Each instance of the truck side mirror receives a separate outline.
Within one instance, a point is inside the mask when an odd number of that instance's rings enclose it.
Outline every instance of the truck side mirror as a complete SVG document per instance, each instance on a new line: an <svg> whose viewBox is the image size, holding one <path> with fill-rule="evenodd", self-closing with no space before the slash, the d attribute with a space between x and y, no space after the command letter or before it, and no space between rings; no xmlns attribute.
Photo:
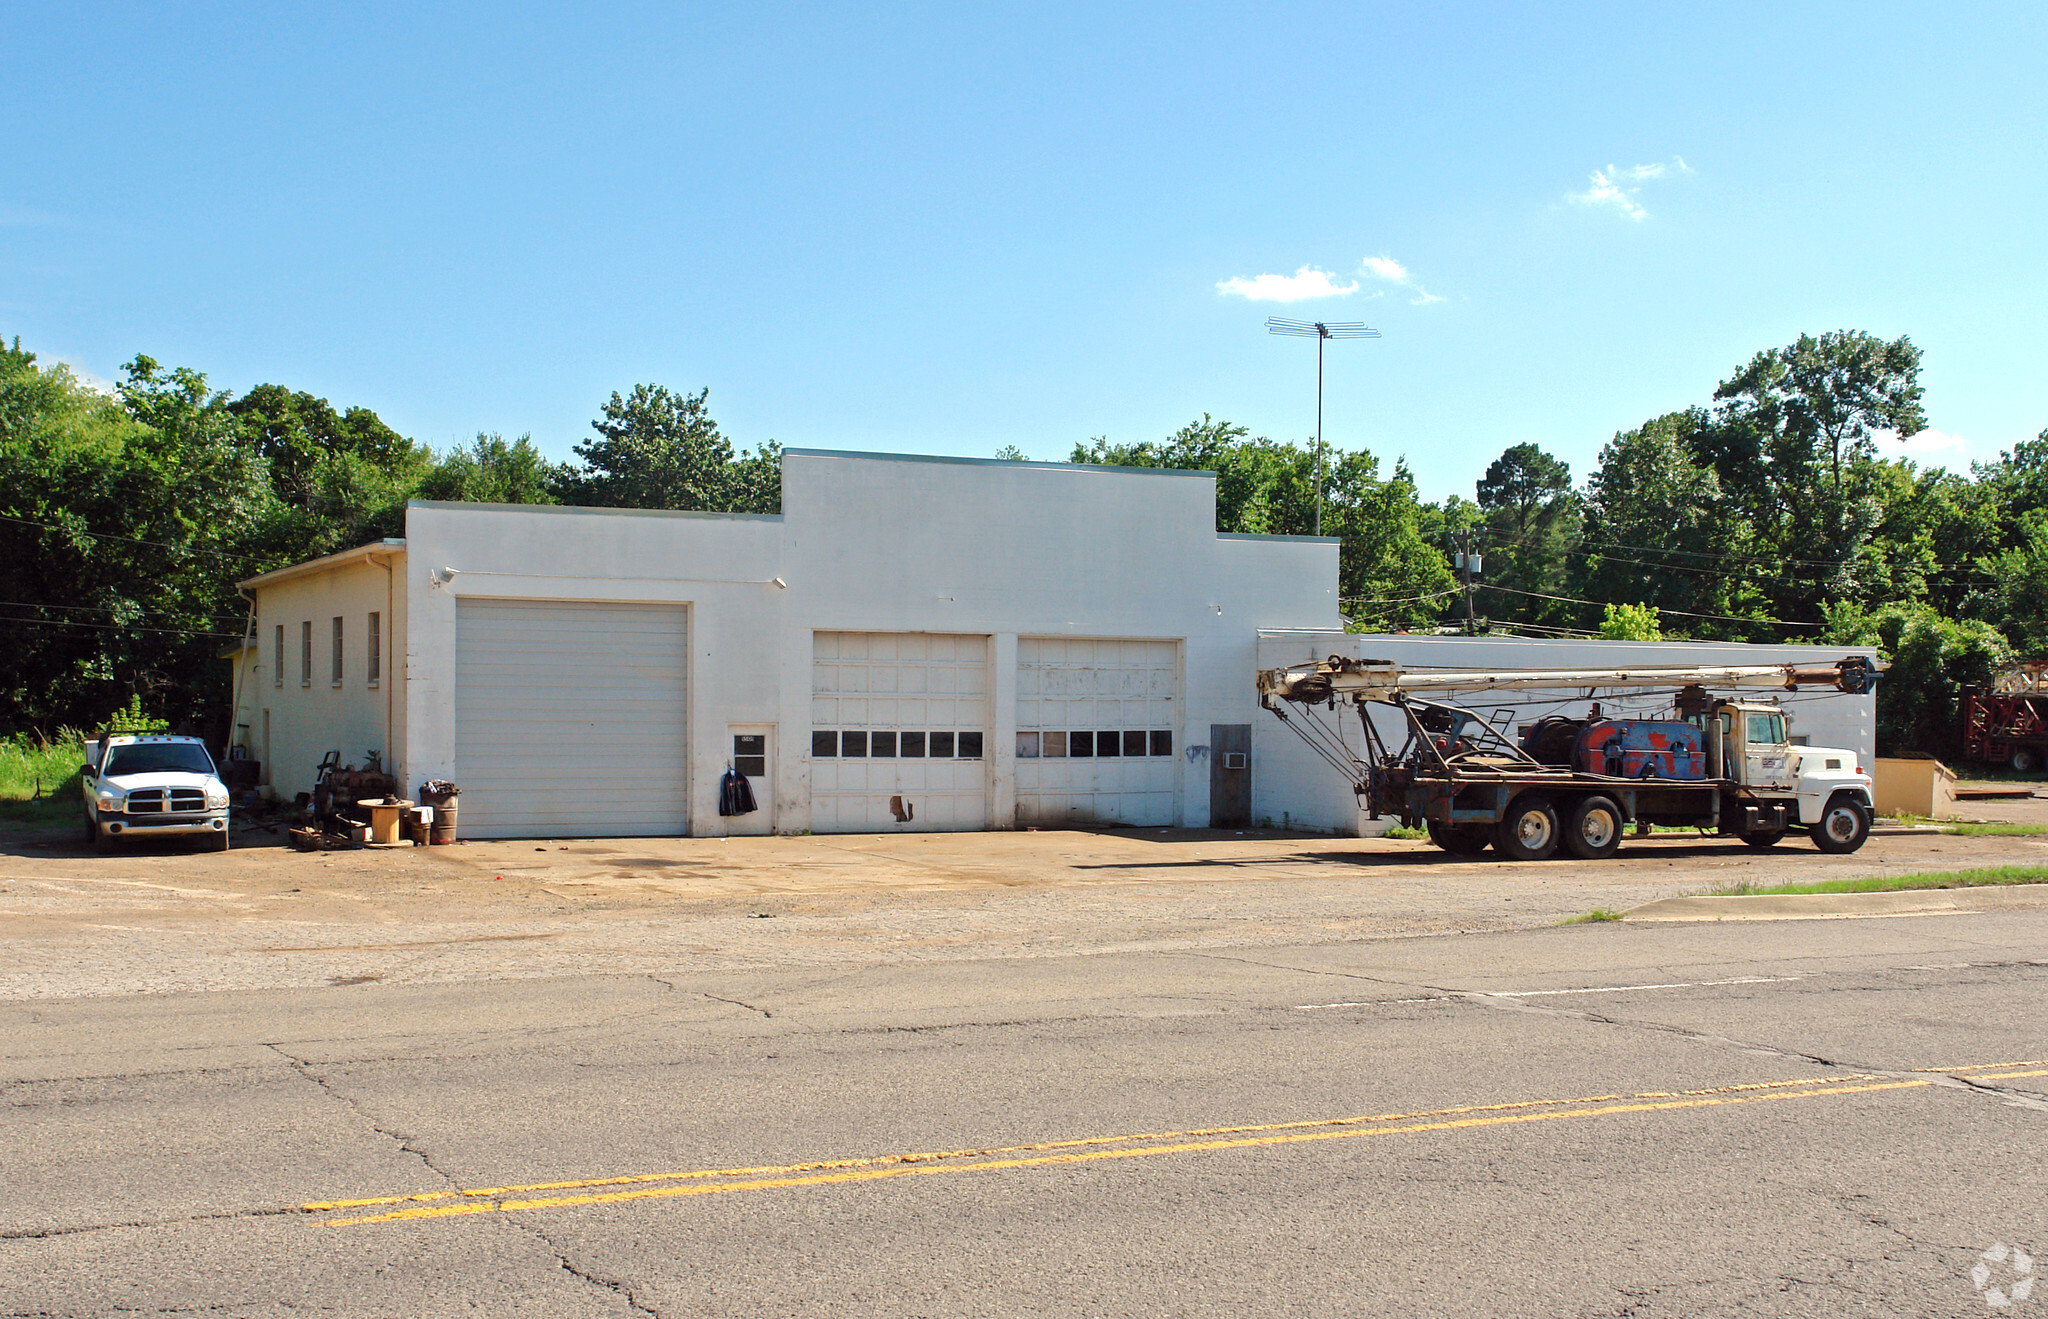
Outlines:
<svg viewBox="0 0 2048 1319"><path fill-rule="evenodd" d="M90 779L96 777L93 765L88 764L82 764L79 771L82 777Z"/></svg>

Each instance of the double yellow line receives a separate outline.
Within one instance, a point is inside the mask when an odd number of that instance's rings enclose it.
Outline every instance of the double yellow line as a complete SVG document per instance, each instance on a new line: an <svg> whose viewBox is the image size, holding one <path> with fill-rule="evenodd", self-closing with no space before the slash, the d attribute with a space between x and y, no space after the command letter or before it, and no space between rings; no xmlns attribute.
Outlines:
<svg viewBox="0 0 2048 1319"><path fill-rule="evenodd" d="M1868 1073L1739 1084L1680 1091L1585 1096L1321 1119L1078 1138L1025 1145L916 1152L782 1165L664 1172L313 1202L299 1206L334 1227L874 1181L1214 1152L1376 1136L1405 1135L1573 1119L1831 1097L1929 1087L1935 1072L1979 1081L2048 1076L2048 1059L1896 1073Z"/></svg>

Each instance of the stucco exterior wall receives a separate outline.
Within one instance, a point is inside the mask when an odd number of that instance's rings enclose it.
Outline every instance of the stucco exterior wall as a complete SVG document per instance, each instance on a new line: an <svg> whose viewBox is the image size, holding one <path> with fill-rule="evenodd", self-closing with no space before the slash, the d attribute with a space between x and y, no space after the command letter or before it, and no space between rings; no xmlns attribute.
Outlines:
<svg viewBox="0 0 2048 1319"><path fill-rule="evenodd" d="M330 750L339 751L343 764L364 764L368 750L379 750L388 765L401 763L404 755L405 552L396 546L354 552L346 561L249 587L257 603L255 647L243 654L232 740L247 746L251 756L263 761L263 781L283 798L312 789L318 762ZM379 614L381 665L376 683L369 681L368 616ZM338 684L332 674L332 618L343 618L343 666ZM301 673L303 624L312 624L311 676ZM280 676L276 651L277 626L284 627L284 665Z"/></svg>
<svg viewBox="0 0 2048 1319"><path fill-rule="evenodd" d="M1208 821L1210 725L1261 719L1252 682L1259 628L1338 625L1335 540L1220 536L1214 531L1215 479L1209 474L786 450L781 515L732 516L417 503L408 511L405 591L410 607L407 651L405 781L454 776L455 601L464 597L671 602L689 606L690 815L693 833L721 833L715 792L732 724L772 726L774 829L809 829L812 635L827 630L969 634L989 637L988 817L996 828L1014 821L1016 645L1022 635L1167 640L1181 644L1185 688L1178 740L1183 823Z"/></svg>
<svg viewBox="0 0 2048 1319"><path fill-rule="evenodd" d="M1589 668L1814 663L1855 655L1876 658L1869 647L1758 646L1694 641L1643 642L1366 634L1275 630L1260 637L1258 668L1272 668L1330 657L1387 659L1411 669L1551 670ZM1353 834L1365 820L1347 783L1280 721L1263 711L1254 731L1254 817ZM1759 699L1779 698L1788 714L1792 734L1813 744L1853 750L1867 769L1875 764L1875 696L1806 690L1794 693L1752 692ZM1512 706L1517 723L1531 723L1547 713L1585 713L1584 690L1500 692L1472 700L1481 714ZM1670 709L1670 693L1661 689L1601 693L1602 709L1613 714L1650 714ZM1361 753L1364 740L1356 712L1341 703L1337 710L1319 712L1340 730L1347 746ZM1373 714L1381 736L1397 751L1405 734L1402 723L1391 710L1379 709ZM1307 717L1289 707L1291 718Z"/></svg>

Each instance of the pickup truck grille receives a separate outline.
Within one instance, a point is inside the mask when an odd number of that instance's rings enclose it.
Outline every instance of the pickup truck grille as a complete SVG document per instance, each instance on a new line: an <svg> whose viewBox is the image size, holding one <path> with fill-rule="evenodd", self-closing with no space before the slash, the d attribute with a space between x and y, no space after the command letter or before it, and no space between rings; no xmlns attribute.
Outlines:
<svg viewBox="0 0 2048 1319"><path fill-rule="evenodd" d="M205 791L195 788L174 788L168 789L142 789L128 795L127 809L129 814L195 813L205 810Z"/></svg>

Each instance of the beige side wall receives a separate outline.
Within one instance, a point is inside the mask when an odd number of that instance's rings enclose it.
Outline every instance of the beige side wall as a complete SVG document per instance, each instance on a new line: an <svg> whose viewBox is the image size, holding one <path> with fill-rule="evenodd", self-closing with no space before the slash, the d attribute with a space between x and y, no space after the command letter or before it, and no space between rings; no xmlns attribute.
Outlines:
<svg viewBox="0 0 2048 1319"><path fill-rule="evenodd" d="M362 765L370 749L381 751L387 768L404 763L404 684L406 650L404 552L396 549L255 589L258 611L255 652L243 658L236 724L235 739L245 741L251 756L264 761L264 781L282 798L311 790L319 761L330 750L340 751L342 763ZM374 687L368 680L368 617L373 611L381 616L381 672ZM344 619L342 678L336 684L331 671L332 618ZM312 662L309 682L301 674L301 626L312 623ZM278 625L285 628L282 683L275 649Z"/></svg>

